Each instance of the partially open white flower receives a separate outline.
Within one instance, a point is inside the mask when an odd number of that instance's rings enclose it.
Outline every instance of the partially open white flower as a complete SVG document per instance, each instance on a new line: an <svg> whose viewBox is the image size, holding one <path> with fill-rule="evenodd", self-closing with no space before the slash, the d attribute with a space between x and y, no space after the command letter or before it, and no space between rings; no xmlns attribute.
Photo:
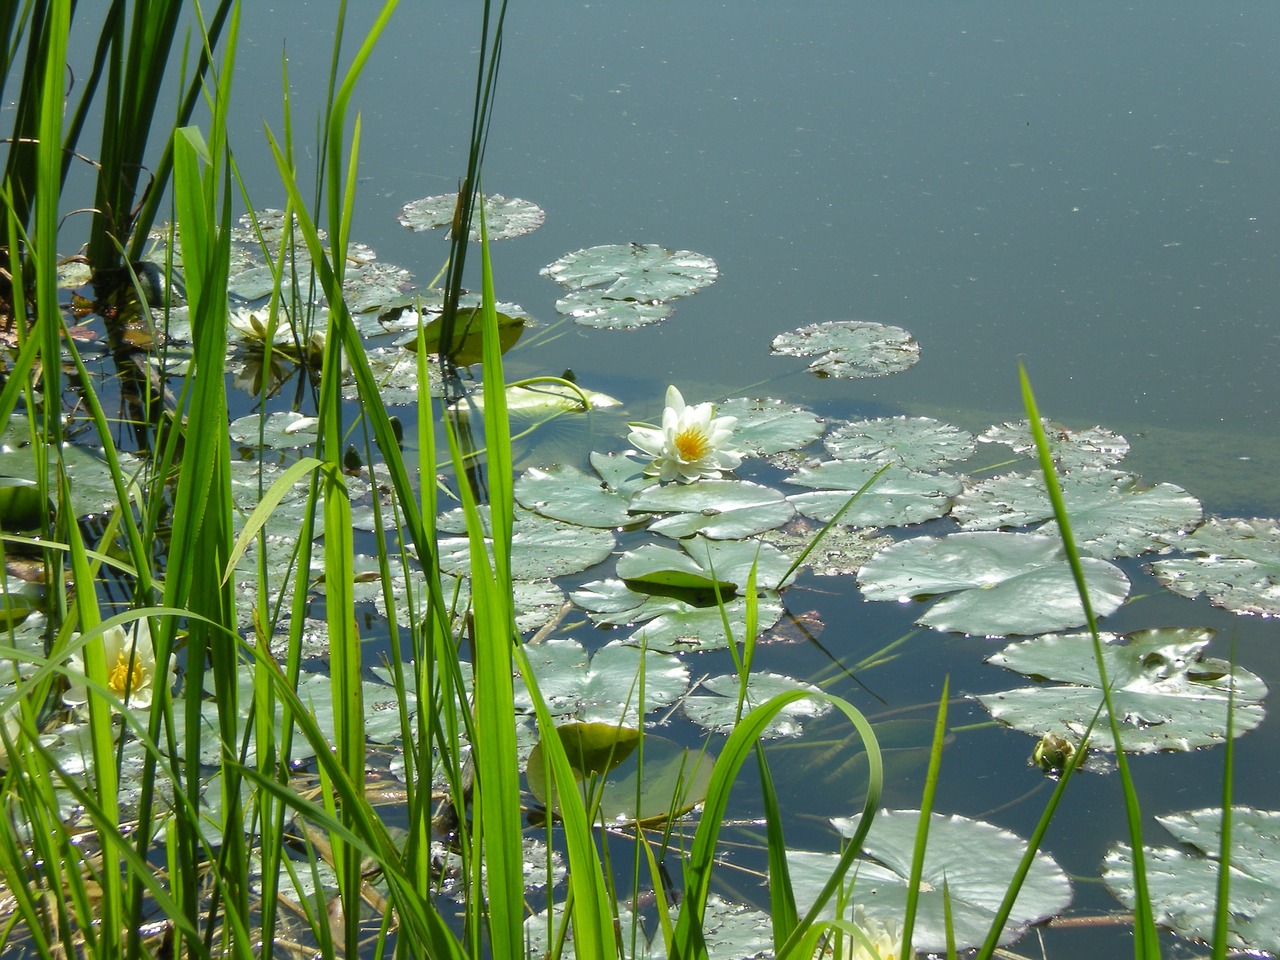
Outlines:
<svg viewBox="0 0 1280 960"><path fill-rule="evenodd" d="M102 635L107 672L107 687L130 708L146 709L151 705L157 681L157 667L154 649L147 621L143 618L127 629L120 626L109 628ZM69 658L67 666L73 677L69 688L63 695L64 702L74 706L86 703L88 699L88 690L83 678L85 674L83 651L78 651ZM171 653L163 681L171 688L176 680L176 657Z"/></svg>
<svg viewBox="0 0 1280 960"><path fill-rule="evenodd" d="M852 939L852 952L848 954L851 960L903 960L901 929L896 921L883 922L875 918L867 916L863 907L859 904L854 911L854 922L866 936L873 949L868 950L867 945L856 938Z"/></svg>
<svg viewBox="0 0 1280 960"><path fill-rule="evenodd" d="M678 389L671 385L667 392L662 427L658 428L645 424L630 424L629 443L655 459L645 470L646 474L659 477L661 481L678 480L684 484L702 478L719 478L723 471L734 469L742 462L742 454L728 444L737 422L736 417L715 417L713 403L687 405Z"/></svg>

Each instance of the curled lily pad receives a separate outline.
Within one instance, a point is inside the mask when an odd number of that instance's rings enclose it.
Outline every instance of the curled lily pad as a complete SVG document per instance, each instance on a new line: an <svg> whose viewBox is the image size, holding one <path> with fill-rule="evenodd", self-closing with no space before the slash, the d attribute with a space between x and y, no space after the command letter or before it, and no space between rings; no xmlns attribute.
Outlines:
<svg viewBox="0 0 1280 960"><path fill-rule="evenodd" d="M941 630L978 635L1032 635L1081 625L1085 620L1076 585L1058 540L1033 534L978 532L953 534L942 538L922 537L897 543L878 553L858 574L859 585L867 599L901 601L930 598L937 594L951 594L937 601L917 622ZM1129 582L1120 570L1106 561L1086 557L1081 561L1095 614L1103 617L1117 609L1128 594Z"/></svg>
<svg viewBox="0 0 1280 960"><path fill-rule="evenodd" d="M1102 426L1073 430L1044 419L1043 424L1055 463L1060 470L1067 471L1087 466L1100 467L1116 463L1127 455L1130 445L1125 438ZM1035 457L1036 451L1028 420L997 425L989 428L977 438L979 442L1004 444L1019 454Z"/></svg>
<svg viewBox="0 0 1280 960"><path fill-rule="evenodd" d="M1175 542L1200 523L1202 512L1199 502L1179 486L1166 484L1145 487L1135 475L1103 468L1083 467L1064 475L1060 483L1074 538L1083 553L1104 558L1132 556ZM1022 526L1049 520L1054 513L1040 476L1011 474L985 480L968 487L955 501L952 514L964 528L974 530ZM1056 535L1057 522L1051 522L1037 532Z"/></svg>
<svg viewBox="0 0 1280 960"><path fill-rule="evenodd" d="M892 464L857 502L842 515L840 522L848 526L886 526L918 523L944 515L951 506L951 498L962 489L960 479L947 475L929 474ZM791 496L787 499L804 515L824 523L829 522L848 502L852 494L869 482L881 468L877 463L859 460L834 460L800 468L787 482L801 486L817 488L816 492Z"/></svg>
<svg viewBox="0 0 1280 960"><path fill-rule="evenodd" d="M794 509L777 490L746 481L703 480L687 484L668 484L644 488L633 498L630 508L633 513L670 513L675 515L655 521L649 529L671 537L685 537L698 533L716 539L743 539L781 525L794 516Z"/></svg>
<svg viewBox="0 0 1280 960"><path fill-rule="evenodd" d="M1179 549L1197 553L1197 557L1162 560L1151 564L1151 572L1171 590L1183 596L1194 597L1203 592L1214 605L1239 613L1266 616L1280 616L1280 521L1273 519L1214 518L1177 544Z"/></svg>
<svg viewBox="0 0 1280 960"><path fill-rule="evenodd" d="M912 469L921 470L935 469L945 463L965 460L975 452L974 436L957 427L928 418L900 417L853 421L830 432L823 441L827 449L834 458L873 461L877 463L895 462Z"/></svg>
<svg viewBox="0 0 1280 960"><path fill-rule="evenodd" d="M767 456L781 452L803 448L823 434L824 424L823 419L803 408L770 398L758 399L734 398L716 406L716 415L736 417L737 421L732 442L742 452L757 456Z"/></svg>
<svg viewBox="0 0 1280 960"><path fill-rule="evenodd" d="M620 579L606 579L585 584L570 595L573 601L588 612L593 622L605 625L629 625L644 622L665 613L680 613L693 609L693 605L678 597L656 595L633 589Z"/></svg>
<svg viewBox="0 0 1280 960"><path fill-rule="evenodd" d="M948 926L953 932L956 948L965 949L983 944L1027 846L1023 839L990 823L934 813L930 817L928 840L919 887L913 945L922 952L946 952ZM859 859L850 870L846 881L853 886L851 901L863 905L868 914L881 919L895 919L904 916L920 812L912 810L884 810L878 813L863 846L864 859ZM1061 912L1071 903L1071 884L1055 860L1042 853L1035 854L1013 910L998 940L1002 944L1012 943L1032 924ZM837 854L789 850L787 856L799 909L811 904L838 862ZM861 816L832 819L833 825L846 837L854 836ZM944 896L951 902L944 908Z"/></svg>
<svg viewBox="0 0 1280 960"><path fill-rule="evenodd" d="M1157 922L1188 938L1211 941L1216 921L1216 899L1205 891L1216 890L1220 869L1222 808L1211 808L1156 817L1182 846L1144 849L1144 860L1149 893ZM1230 825L1230 875L1229 906L1226 913L1227 943L1230 948L1259 956L1280 953L1280 858L1280 812L1246 807L1232 807ZM1110 891L1130 907L1134 904L1132 848L1118 843L1107 853L1102 876Z"/></svg>
<svg viewBox="0 0 1280 960"><path fill-rule="evenodd" d="M458 308L447 344L441 342L444 332L443 317L439 312L431 311L419 314L412 309L402 312L394 327L408 330L395 340L395 344L415 353L420 345L417 325L421 323L423 344L429 352L438 353L447 346L449 358L461 365L473 365L481 362L484 345L484 321L480 306ZM514 314L496 312L499 346L501 352L505 354L521 337L528 317L521 312Z"/></svg>
<svg viewBox="0 0 1280 960"><path fill-rule="evenodd" d="M1259 725L1263 719L1266 685L1255 674L1221 660L1203 657L1202 651L1213 635L1213 630L1172 628L1139 631L1122 637L1104 633L1103 658L1126 752L1182 751L1218 744L1226 740L1228 702L1233 682L1235 703L1232 733L1237 736ZM1091 637L1086 634L1040 636L1007 647L989 661L1029 676L1055 681L1065 685L1026 687L978 697L997 720L1036 736L1066 730L1079 738L1103 700ZM1091 744L1098 749L1113 749L1104 708Z"/></svg>
<svg viewBox="0 0 1280 960"><path fill-rule="evenodd" d="M696 694L685 698L682 709L687 716L700 726L712 732L726 734L732 731L739 719L738 700L740 681L738 675L722 675L705 680L698 689L708 691L711 695ZM826 699L799 699L783 708L762 734L768 737L795 737L801 735L803 719L821 716L830 710L831 704ZM820 691L818 687L783 675L767 672L752 672L748 680L742 714L780 694L794 690Z"/></svg>
<svg viewBox="0 0 1280 960"><path fill-rule="evenodd" d="M914 365L919 359L920 346L909 333L901 328L868 321L847 320L812 324L778 336L772 341L772 353L780 355L818 358L809 364L809 371L820 377L857 378L881 376L905 370Z"/></svg>
<svg viewBox="0 0 1280 960"><path fill-rule="evenodd" d="M534 203L518 198L508 198L500 194L491 194L483 197L486 233L489 241L520 236L533 232L545 222L545 212ZM416 233L443 227L451 227L458 199L457 192L421 198L405 204L397 218L402 225ZM469 240L480 242L480 221L478 212L474 218Z"/></svg>

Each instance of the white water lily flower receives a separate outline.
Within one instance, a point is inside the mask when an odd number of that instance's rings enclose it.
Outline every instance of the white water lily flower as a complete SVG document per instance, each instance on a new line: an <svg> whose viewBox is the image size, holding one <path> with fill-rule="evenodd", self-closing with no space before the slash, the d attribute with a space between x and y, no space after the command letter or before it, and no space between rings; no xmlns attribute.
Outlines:
<svg viewBox="0 0 1280 960"><path fill-rule="evenodd" d="M854 911L854 922L866 936L872 947L869 951L867 945L856 938L851 938L852 951L848 956L853 960L903 960L901 931L896 921L882 922L878 919L867 916L863 907L859 904Z"/></svg>
<svg viewBox="0 0 1280 960"><path fill-rule="evenodd" d="M663 481L676 480L686 483L702 478L720 478L723 471L735 469L742 461L742 454L728 444L738 419L734 417L715 417L713 403L687 405L678 389L670 385L666 395L666 403L661 429L645 424L630 424L629 442L654 459L644 472Z"/></svg>
<svg viewBox="0 0 1280 960"><path fill-rule="evenodd" d="M157 667L154 649L147 621L143 619L135 622L129 629L119 626L110 628L102 634L107 671L107 684L110 690L130 708L144 709L150 707L155 689ZM67 666L73 677L69 688L63 695L64 702L75 707L88 701L88 689L82 678L86 674L82 650L69 657ZM170 689L176 681L176 657L171 653L165 679Z"/></svg>

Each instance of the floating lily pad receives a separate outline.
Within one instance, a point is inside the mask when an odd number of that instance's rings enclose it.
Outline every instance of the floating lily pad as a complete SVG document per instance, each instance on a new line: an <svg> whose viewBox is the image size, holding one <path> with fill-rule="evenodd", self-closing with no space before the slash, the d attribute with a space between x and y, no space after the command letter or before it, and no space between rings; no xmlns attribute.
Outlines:
<svg viewBox="0 0 1280 960"><path fill-rule="evenodd" d="M814 550L809 553L803 566L817 576L847 576L855 574L871 557L894 542L892 538L878 535L872 530L837 525L827 530ZM798 519L782 529L769 531L762 535L762 539L776 546L786 554L797 556L808 547L821 530L817 525L802 519Z"/></svg>
<svg viewBox="0 0 1280 960"><path fill-rule="evenodd" d="M720 609L715 606L703 607L685 605L680 610L662 613L641 626L626 642L658 650L673 651L706 650L727 647L724 623ZM725 611L736 642L741 643L745 629L745 599L736 598L725 603ZM774 595L767 595L758 602L758 630L768 630L782 615L782 607Z"/></svg>
<svg viewBox="0 0 1280 960"><path fill-rule="evenodd" d="M632 243L591 247L568 254L542 269L542 274L574 290L556 303L556 310L585 325L600 327L634 327L654 322L670 315L669 301L691 294L716 280L719 271L711 258L687 250L674 251L657 245Z"/></svg>
<svg viewBox="0 0 1280 960"><path fill-rule="evenodd" d="M554 465L546 469L531 468L518 478L514 487L516 499L525 507L552 519L587 527L620 527L635 523L637 518L628 512L630 497L611 489L599 480L572 466Z"/></svg>
<svg viewBox="0 0 1280 960"><path fill-rule="evenodd" d="M733 445L746 455L767 456L786 451L801 449L822 435L825 426L822 418L803 408L770 398L760 399L735 398L716 405L716 416L733 416L738 421L733 434Z"/></svg>
<svg viewBox="0 0 1280 960"><path fill-rule="evenodd" d="M956 948L964 950L983 943L1026 848L1025 840L989 823L934 813L931 817L912 942L919 951L945 953L948 944L944 919L944 885L949 899ZM864 857L850 869L847 879L853 886L852 899L875 917L900 918L904 915L920 811L884 810L878 813L864 844ZM1061 912L1071 903L1071 885L1066 875L1051 857L1037 852L999 943L1012 943L1032 924ZM829 853L788 851L787 858L795 888L797 906L802 912L813 902L839 858ZM845 837L853 837L860 817L833 819L833 824Z"/></svg>
<svg viewBox="0 0 1280 960"><path fill-rule="evenodd" d="M682 708L686 716L705 729L716 733L729 734L738 722L738 698L740 681L737 675L722 675L705 680L698 689L708 691L711 695L696 694L685 698ZM803 720L824 715L832 708L828 700L815 698L795 701L782 709L763 732L763 736L780 738L801 736ZM820 692L818 687L783 675L769 672L752 672L749 678L742 714L780 694L796 690Z"/></svg>
<svg viewBox="0 0 1280 960"><path fill-rule="evenodd" d="M370 367L379 386L379 394L387 405L416 405L418 401L418 365L416 353L397 347L378 347L367 350L367 357ZM444 393L438 365L431 362L428 366L428 378L427 393L433 397L440 397ZM350 402L358 401L358 391L353 377L349 376L344 379L342 391L343 398Z"/></svg>
<svg viewBox="0 0 1280 960"><path fill-rule="evenodd" d="M925 470L937 469L941 464L966 460L976 449L973 436L957 427L928 418L910 418L901 416L850 422L828 433L823 443L833 458L873 461L877 463L895 462L912 469Z"/></svg>
<svg viewBox="0 0 1280 960"><path fill-rule="evenodd" d="M1227 711L1232 677L1235 683L1234 736L1257 727L1265 716L1262 701L1268 689L1261 679L1244 669L1201 654L1214 632L1206 629L1167 628L1134 632L1122 638L1104 633L1103 656L1125 752L1183 751L1222 743L1227 737ZM1066 730L1079 738L1103 700L1090 636L1086 634L1040 636L1012 645L990 658L990 662L1039 679L1055 681L1065 685L1026 687L978 697L996 719L1035 736ZM1104 708L1090 745L1105 750L1114 749Z"/></svg>
<svg viewBox="0 0 1280 960"><path fill-rule="evenodd" d="M448 342L450 360L468 367L481 362L484 348L484 321L480 306L458 308ZM405 310L394 326L398 329L407 329L393 343L413 353L417 352L419 344L418 323L422 325L422 341L428 352L441 353L444 328L442 315L438 312L430 311L419 314L413 310ZM495 310L500 352L504 354L518 342L529 318L521 313L513 315Z"/></svg>
<svg viewBox="0 0 1280 960"><path fill-rule="evenodd" d="M650 302L634 300L620 300L609 297L603 291L586 290L572 292L554 302L557 312L568 316L582 326L606 329L631 329L652 324L668 318L674 311L674 305L669 301Z"/></svg>
<svg viewBox="0 0 1280 960"><path fill-rule="evenodd" d="M893 464L841 518L840 523L849 526L894 526L917 523L943 516L951 506L951 497L962 490L961 480L953 476L924 473ZM824 523L829 522L848 502L853 493L870 481L882 465L860 460L833 460L802 468L786 481L795 485L818 488L818 492L793 495L787 498L801 514Z"/></svg>
<svg viewBox="0 0 1280 960"><path fill-rule="evenodd" d="M1266 616L1280 616L1280 520L1259 518L1251 519L1212 519L1177 544L1179 549L1200 554L1193 558L1161 560L1151 564L1151 572L1171 590L1183 596L1194 597L1203 592L1214 605L1239 613Z"/></svg>
<svg viewBox="0 0 1280 960"><path fill-rule="evenodd" d="M383 311L405 305L412 300L411 294L413 290L412 274L406 269L379 261L357 259L354 253L349 251L348 263L343 282L343 298L350 313L357 314L372 310Z"/></svg>
<svg viewBox="0 0 1280 960"><path fill-rule="evenodd" d="M229 425L231 439L237 443L258 448L260 439L259 428L262 427L261 446L270 449L292 449L313 444L317 439L318 419L292 411L275 411L267 416L264 424L261 416L252 414L239 418Z"/></svg>
<svg viewBox="0 0 1280 960"><path fill-rule="evenodd" d="M716 539L743 539L781 525L794 516L794 510L777 490L746 481L720 480L701 480L688 484L669 484L644 488L632 499L631 513L672 513L676 515L656 520L649 529L671 537L686 537L698 533Z"/></svg>
<svg viewBox="0 0 1280 960"><path fill-rule="evenodd" d="M661 596L634 590L621 580L608 579L588 583L571 593L571 599L588 612L593 622L604 625L629 625L643 622L664 613L678 613L688 611L693 606L685 600L671 596Z"/></svg>
<svg viewBox="0 0 1280 960"><path fill-rule="evenodd" d="M1212 891L1217 887L1220 864L1222 809L1213 808L1156 817L1182 846L1144 849L1148 887L1156 921L1183 936L1206 942L1213 938L1216 904ZM1233 806L1231 813L1230 887L1227 917L1227 943L1230 948L1259 956L1280 953L1280 841L1280 812ZM1132 909L1134 903L1131 847L1118 843L1107 853L1102 877L1110 890Z"/></svg>
<svg viewBox="0 0 1280 960"><path fill-rule="evenodd" d="M500 194L491 194L483 197L486 233L489 241L516 237L533 232L545 222L545 212L534 203L518 198L507 198ZM459 195L455 193L432 196L406 203L397 218L402 225L415 232L421 232L442 227L451 227ZM478 210L474 216L469 240L480 242L480 220Z"/></svg>
<svg viewBox="0 0 1280 960"><path fill-rule="evenodd" d="M527 385L511 385L505 390L508 413L513 417L523 416L530 418L550 416L566 413L580 413L620 406L622 401L600 392L584 389L580 393L565 384L553 383L539 383ZM482 392L477 391L471 399L477 409L483 411L485 404Z"/></svg>
<svg viewBox="0 0 1280 960"><path fill-rule="evenodd" d="M511 572L514 579L538 580L566 575L584 570L604 560L613 549L614 537L609 531L573 526L529 515L515 523L512 537ZM469 574L470 550L468 537L442 539L439 544L439 562L442 570L458 575Z"/></svg>
<svg viewBox="0 0 1280 960"><path fill-rule="evenodd" d="M778 336L772 341L772 353L779 355L819 358L810 363L808 370L819 377L854 378L882 376L907 369L918 361L920 349L914 338L903 328L867 321L847 320L812 324Z"/></svg>
<svg viewBox="0 0 1280 960"><path fill-rule="evenodd" d="M1175 542L1201 522L1202 514L1199 502L1179 486L1165 483L1144 487L1135 475L1102 468L1082 467L1061 477L1063 496L1075 540L1082 553L1103 558L1134 556ZM1056 537L1057 526L1042 476L1013 474L987 479L969 487L957 497L951 513L965 529L980 530L1023 526L1049 520L1038 532Z"/></svg>
<svg viewBox="0 0 1280 960"><path fill-rule="evenodd" d="M783 586L782 578L790 569L791 559L775 546L758 540L715 540L700 536L680 540L681 547L706 572L738 584L740 589L745 589L752 567L755 566L757 590L778 590Z"/></svg>
<svg viewBox="0 0 1280 960"><path fill-rule="evenodd" d="M714 575L685 552L653 544L644 544L634 550L625 552L618 560L615 571L624 581L642 584L691 590L720 590L727 595L739 589L739 583L725 578L725 574L718 572Z"/></svg>
<svg viewBox="0 0 1280 960"><path fill-rule="evenodd" d="M1130 445L1124 437L1102 426L1076 430L1064 427L1047 420L1042 420L1055 465L1064 472L1087 466L1100 467L1116 463L1127 455ZM979 442L1004 444L1019 454L1033 457L1037 456L1027 420L997 425L989 428L977 438Z"/></svg>
<svg viewBox="0 0 1280 960"><path fill-rule="evenodd" d="M574 639L553 638L524 648L532 664L539 689L552 714L585 722L632 725L638 724L641 715L674 703L689 686L689 670L677 657L654 650L643 650L614 640L591 655ZM515 708L529 712L533 709L532 700L522 680L516 677ZM644 711L638 709L641 685L640 674L643 668Z"/></svg>
<svg viewBox="0 0 1280 960"><path fill-rule="evenodd" d="M917 622L941 630L993 636L1037 634L1081 625L1085 619L1075 583L1060 544L1052 538L1028 534L992 532L957 533L943 538L923 537L896 543L875 556L858 574L859 585L867 599L903 601L930 598L937 594L952 594L937 601ZM1106 561L1085 557L1082 562L1093 608L1100 617L1117 610L1129 592L1129 581L1119 569Z"/></svg>

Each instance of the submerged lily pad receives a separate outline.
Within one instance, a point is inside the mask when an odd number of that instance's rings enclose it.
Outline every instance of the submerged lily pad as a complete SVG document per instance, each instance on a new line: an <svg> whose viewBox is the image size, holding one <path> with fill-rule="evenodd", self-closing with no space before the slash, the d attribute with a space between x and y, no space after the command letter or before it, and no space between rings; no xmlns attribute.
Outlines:
<svg viewBox="0 0 1280 960"><path fill-rule="evenodd" d="M1280 521L1273 519L1214 518L1177 544L1178 549L1198 553L1197 557L1156 561L1151 566L1151 572L1172 591L1186 597L1194 597L1203 592L1214 605L1239 613L1266 616L1280 616Z"/></svg>
<svg viewBox="0 0 1280 960"><path fill-rule="evenodd" d="M975 443L972 435L954 426L928 418L900 417L853 421L830 432L823 443L834 458L873 461L877 463L894 462L915 470L930 470L946 463L965 460L975 452Z"/></svg>
<svg viewBox="0 0 1280 960"><path fill-rule="evenodd" d="M500 194L491 194L483 197L486 233L490 241L520 236L533 232L545 222L545 212L534 203L518 198L508 198ZM397 218L402 225L416 233L443 227L451 227L458 199L457 192L422 198L405 204ZM480 242L480 216L476 210L468 239Z"/></svg>
<svg viewBox="0 0 1280 960"><path fill-rule="evenodd" d="M779 355L819 358L810 363L808 370L820 377L855 378L882 376L908 369L919 360L920 346L907 331L898 327L867 321L847 320L812 324L778 336L772 341L772 353Z"/></svg>
<svg viewBox="0 0 1280 960"><path fill-rule="evenodd" d="M822 418L803 408L770 398L758 399L735 398L716 405L716 416L733 416L738 420L733 435L733 445L744 453L755 456L767 456L778 453L803 448L823 434L824 424Z"/></svg>
<svg viewBox="0 0 1280 960"><path fill-rule="evenodd" d="M631 502L631 513L671 513L675 515L654 521L649 529L671 537L686 537L698 533L716 539L744 539L781 525L794 516L794 509L777 490L746 481L703 480L688 484L670 484L648 487L640 491Z"/></svg>
<svg viewBox="0 0 1280 960"><path fill-rule="evenodd" d="M1104 633L1103 657L1125 752L1183 751L1222 743L1226 739L1228 702L1234 677L1235 702L1232 733L1238 736L1262 723L1267 685L1250 671L1201 654L1214 632L1207 629L1169 628L1139 631L1122 637ZM995 718L1035 737L1064 730L1081 737L1103 699L1089 634L1047 635L1010 645L988 661L1035 678L1059 682L1065 685L1026 687L978 697ZM1114 749L1104 708L1090 745L1103 750Z"/></svg>
<svg viewBox="0 0 1280 960"><path fill-rule="evenodd" d="M696 694L685 698L682 709L687 716L701 727L715 733L729 734L738 722L738 698L740 683L738 675L722 675L705 680L698 688L715 695ZM796 700L782 709L762 733L767 737L796 737L802 734L802 720L822 716L830 710L832 704L823 698ZM819 687L782 675L769 672L752 672L748 680L742 715L777 695L795 690L819 691Z"/></svg>
<svg viewBox="0 0 1280 960"><path fill-rule="evenodd" d="M1026 848L1026 842L1014 834L985 822L934 813L931 817L919 892L913 944L920 952L945 952L948 944L944 914L944 886L950 901L951 921L957 949L968 949L983 943ZM864 856L850 870L846 880L853 886L851 901L863 905L869 915L879 918L901 918L904 914L920 812L885 810L878 813L864 844ZM1051 857L1037 852L999 941L1002 945L1012 943L1032 924L1061 912L1071 903L1071 886L1067 876ZM798 908L803 912L815 899L839 859L834 853L787 851ZM861 815L831 821L843 836L853 837Z"/></svg>
<svg viewBox="0 0 1280 960"><path fill-rule="evenodd" d="M991 532L957 533L943 538L922 537L897 543L876 555L858 574L859 585L867 599L904 601L948 593L915 622L937 629L977 635L1032 635L1081 625L1086 620L1076 586L1060 544L1054 539L1033 534ZM1106 561L1086 557L1081 560L1093 608L1100 617L1117 610L1129 592L1129 581L1119 569Z"/></svg>
<svg viewBox="0 0 1280 960"><path fill-rule="evenodd" d="M849 526L894 526L918 523L944 515L951 506L951 497L961 492L962 484L958 478L947 475L925 473L892 464L856 503L843 514L839 523ZM786 481L799 486L817 488L816 492L793 495L787 498L801 514L824 523L829 522L848 502L853 493L864 486L881 468L880 464L859 460L833 460L802 468Z"/></svg>
<svg viewBox="0 0 1280 960"><path fill-rule="evenodd" d="M1106 428L1099 426L1079 430L1067 428L1047 420L1042 420L1054 462L1061 471L1068 471L1087 466L1097 467L1108 466L1124 458L1131 447L1125 438ZM979 442L1004 444L1019 454L1035 457L1037 453L1027 420L1011 422L990 427L977 438Z"/></svg>
<svg viewBox="0 0 1280 960"><path fill-rule="evenodd" d="M1201 522L1202 512L1199 502L1179 486L1163 483L1152 487L1144 486L1134 474L1086 466L1061 477L1062 491L1073 535L1082 553L1103 558L1135 556L1176 541ZM968 488L956 498L952 514L965 529L981 530L1023 526L1052 519L1054 513L1041 476L1012 474L984 480ZM1057 525L1053 520L1037 532L1056 536Z"/></svg>
<svg viewBox="0 0 1280 960"><path fill-rule="evenodd" d="M1220 807L1156 817L1182 846L1144 849L1146 876L1156 922L1183 936L1209 942L1214 932L1216 905L1212 892L1217 888L1220 863L1222 812ZM1227 945L1253 955L1273 955L1280 952L1280 839L1280 812L1244 807L1231 808L1230 887L1227 915ZM1107 853L1102 876L1110 891L1131 908L1134 904L1132 848L1118 843Z"/></svg>

